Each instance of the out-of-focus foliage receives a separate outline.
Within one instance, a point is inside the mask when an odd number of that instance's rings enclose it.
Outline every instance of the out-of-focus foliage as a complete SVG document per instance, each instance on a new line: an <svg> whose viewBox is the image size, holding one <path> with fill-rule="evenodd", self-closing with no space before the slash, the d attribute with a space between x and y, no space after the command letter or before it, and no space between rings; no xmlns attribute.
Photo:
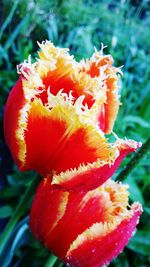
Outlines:
<svg viewBox="0 0 150 267"><path fill-rule="evenodd" d="M36 41L41 41L49 38L56 45L70 48L71 52L78 60L84 57L89 57L93 52L93 47L100 49L102 43L107 44L106 53L110 53L114 56L116 66L120 66L124 65L123 69L124 75L122 79L120 92L122 105L114 129L115 133L121 137L126 136L143 142L149 137L150 97L149 89L150 69L149 40L150 40L150 16L148 16L149 9L147 0L139 1L129 1L123 0L115 1L103 0L95 1L89 0L85 1L81 0L52 0L48 1L42 0L35 1L31 0L1 0L0 13L0 127L0 173L1 177L0 184L1 189L0 198L0 210L1 228L2 230L32 178L32 173L21 173L14 167L8 151L4 143L3 134L2 120L5 102L9 91L17 79L16 69L16 65L26 59L30 53L33 55L38 48ZM139 200L143 205L144 211L137 233L122 254L109 265L112 267L146 267L150 266L150 229L149 225L150 205L150 198L149 194L150 186L150 179L148 161L148 155L140 163L129 176L125 180L130 186L131 200ZM27 204L26 213L21 220L12 234L12 239L7 246L1 267L9 266L14 267L20 266L45 267L56 266L63 266L60 262L53 257L49 257L50 253L37 242L32 236L28 228L28 218L29 208ZM129 158L123 162L122 169L126 164Z"/></svg>

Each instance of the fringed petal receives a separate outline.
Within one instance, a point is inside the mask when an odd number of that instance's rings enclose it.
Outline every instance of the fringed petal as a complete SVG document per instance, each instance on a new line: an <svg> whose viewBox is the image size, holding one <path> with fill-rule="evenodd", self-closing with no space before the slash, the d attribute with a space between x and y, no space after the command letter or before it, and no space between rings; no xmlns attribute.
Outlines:
<svg viewBox="0 0 150 267"><path fill-rule="evenodd" d="M96 51L93 55L90 60L82 61L81 62L81 71L86 73L89 74L92 79L96 78L103 81L103 86L100 86L99 89L100 91L104 91L105 96L104 98L104 102L99 105L98 119L100 127L103 131L107 134L111 133L112 130L114 125L119 108L120 103L119 98L119 83L118 85L119 79L117 73L121 72L121 70L112 66L113 62L113 58L109 55L103 55L103 47L102 50L99 52ZM98 97L96 101L97 103L98 101Z"/></svg>
<svg viewBox="0 0 150 267"><path fill-rule="evenodd" d="M68 251L66 259L64 261L69 264L73 267L100 267L107 266L113 259L119 255L127 244L129 240L133 235L135 231L135 228L139 221L140 213L141 215L142 210L141 206L136 202L131 208L130 216L127 219L125 218L118 222L114 221L111 223L102 224L100 223L94 225L77 238L72 245L71 249Z"/></svg>
<svg viewBox="0 0 150 267"><path fill-rule="evenodd" d="M60 186L66 190L71 191L79 191L81 190L86 191L94 189L99 186L101 185L111 177L115 172L116 171L123 160L129 153L134 152L141 146L141 143L136 142L132 140L126 140L118 139L114 144L116 155L114 159L112 162L108 162L99 158L96 162L89 164L80 166L79 168L71 170L67 170L66 172L62 172L58 175L54 174L53 178L52 183Z"/></svg>
<svg viewBox="0 0 150 267"><path fill-rule="evenodd" d="M108 77L106 81L107 89L107 94L106 92L107 98L106 102L104 105L104 115L105 121L103 129L103 131L107 134L111 133L111 132L113 129L114 124L119 108L120 103L119 99L118 88L119 90L118 79L116 73L111 70L111 72L109 69L107 76L108 74Z"/></svg>
<svg viewBox="0 0 150 267"><path fill-rule="evenodd" d="M47 175L52 171L58 174L63 171L73 168L78 168L80 164L85 164L94 162L99 158L103 161L111 162L115 155L115 151L111 145L107 141L104 137L101 131L100 131L93 125L88 124L85 119L78 114L75 106L69 106L67 102L60 103L61 99L60 95L56 104L52 109L43 105L43 104L39 99L35 99L31 104L28 114L28 119L27 128L25 131L26 155L26 163L23 170L31 169L35 170L43 175Z"/></svg>

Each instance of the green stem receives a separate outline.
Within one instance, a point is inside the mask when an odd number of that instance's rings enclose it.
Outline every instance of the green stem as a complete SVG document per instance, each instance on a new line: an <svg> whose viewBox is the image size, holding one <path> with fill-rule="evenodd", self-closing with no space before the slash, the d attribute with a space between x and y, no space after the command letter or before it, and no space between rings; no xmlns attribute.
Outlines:
<svg viewBox="0 0 150 267"><path fill-rule="evenodd" d="M59 261L57 264L57 267L61 267L64 266L64 263Z"/></svg>
<svg viewBox="0 0 150 267"><path fill-rule="evenodd" d="M39 177L35 176L37 177L34 177L31 183L27 189L26 189L25 193L22 198L15 210L12 216L9 221L0 237L0 254L2 254L4 248L15 226L20 218L24 213L31 198L36 188L39 183Z"/></svg>
<svg viewBox="0 0 150 267"><path fill-rule="evenodd" d="M57 257L55 255L51 254L47 260L44 266L45 267L53 267L53 266L56 262L57 261Z"/></svg>
<svg viewBox="0 0 150 267"><path fill-rule="evenodd" d="M150 137L142 146L139 150L135 155L129 162L116 178L115 180L119 180L123 181L129 174L139 162L146 154L149 151L150 147Z"/></svg>

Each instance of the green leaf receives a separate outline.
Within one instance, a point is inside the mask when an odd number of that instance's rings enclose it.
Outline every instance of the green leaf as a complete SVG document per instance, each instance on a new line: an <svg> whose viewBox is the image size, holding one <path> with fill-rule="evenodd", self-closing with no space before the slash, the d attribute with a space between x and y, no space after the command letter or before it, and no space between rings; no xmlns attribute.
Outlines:
<svg viewBox="0 0 150 267"><path fill-rule="evenodd" d="M128 115L128 117L127 115L124 119L124 121L127 125L127 123L132 123L133 125L133 123L137 124L142 127L145 128L149 128L150 126L150 124L143 119L137 116Z"/></svg>
<svg viewBox="0 0 150 267"><path fill-rule="evenodd" d="M146 256L150 256L150 230L148 231L144 230L141 230L137 231L135 235L130 241L128 245L128 248L136 252L137 253L139 253Z"/></svg>
<svg viewBox="0 0 150 267"><path fill-rule="evenodd" d="M2 218L6 218L10 216L11 215L13 210L11 206L7 205L6 205L2 207L0 207L0 216L1 220Z"/></svg>
<svg viewBox="0 0 150 267"><path fill-rule="evenodd" d="M13 16L19 2L19 0L15 0L17 1L14 1L14 3L10 11L10 12L6 18L6 19L0 29L0 38L1 38L3 33L6 28L11 22Z"/></svg>
<svg viewBox="0 0 150 267"><path fill-rule="evenodd" d="M17 248L24 244L26 241L25 237L26 233L28 230L28 225L25 221L27 220L25 218L23 221L18 224L12 233L12 237L11 235L10 239L6 245L4 250L3 251L2 255L0 257L0 266L2 266L6 267L10 266L10 264L16 252Z"/></svg>
<svg viewBox="0 0 150 267"><path fill-rule="evenodd" d="M8 55L3 47L0 45L0 59L3 58L7 61L9 61Z"/></svg>
<svg viewBox="0 0 150 267"><path fill-rule="evenodd" d="M142 192L135 180L134 177L129 176L129 177L124 180L126 184L127 183L129 185L129 189L130 197L132 201L139 201L143 206L145 202L143 197Z"/></svg>
<svg viewBox="0 0 150 267"><path fill-rule="evenodd" d="M144 211L149 215L150 215L150 207L144 207Z"/></svg>
<svg viewBox="0 0 150 267"><path fill-rule="evenodd" d="M12 45L15 39L18 35L22 29L23 27L27 22L29 18L28 14L17 26L12 33L6 42L4 46L5 50L9 49Z"/></svg>
<svg viewBox="0 0 150 267"><path fill-rule="evenodd" d="M122 253L113 261L115 265L115 267L129 267L129 265L125 252Z"/></svg>

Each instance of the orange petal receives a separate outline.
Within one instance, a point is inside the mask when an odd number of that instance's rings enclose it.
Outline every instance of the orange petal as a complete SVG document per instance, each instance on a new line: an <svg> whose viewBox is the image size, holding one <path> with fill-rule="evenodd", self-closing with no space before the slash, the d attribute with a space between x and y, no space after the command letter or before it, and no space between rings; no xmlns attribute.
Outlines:
<svg viewBox="0 0 150 267"><path fill-rule="evenodd" d="M31 103L28 115L27 129L25 131L26 155L26 162L23 170L33 169L42 174L47 175L52 171L58 174L63 171L73 168L78 168L80 164L85 164L95 162L98 158L102 161L110 162L115 156L116 149L115 151L110 144L108 144L102 133L93 125L89 125L83 117L78 114L75 106L69 106L69 104L61 99L61 95L57 99L58 101L52 109L45 107L40 100L36 99Z"/></svg>

